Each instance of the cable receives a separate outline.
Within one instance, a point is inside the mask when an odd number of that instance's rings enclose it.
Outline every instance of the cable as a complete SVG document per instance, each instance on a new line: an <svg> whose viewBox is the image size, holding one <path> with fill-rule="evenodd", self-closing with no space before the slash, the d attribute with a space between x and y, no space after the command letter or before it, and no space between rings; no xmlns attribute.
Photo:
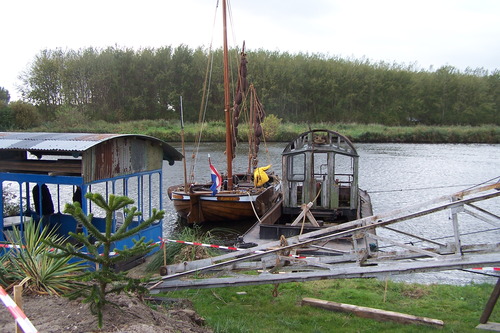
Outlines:
<svg viewBox="0 0 500 333"><path fill-rule="evenodd" d="M380 193L400 192L405 191L411 191L426 190L442 188L461 187L470 186L461 191L466 191L493 181L496 180L495 183L496 183L500 182L500 176L495 177L478 184L466 184L448 185L444 186L424 187L419 188L399 189L388 190L374 191L370 191L371 194Z"/></svg>

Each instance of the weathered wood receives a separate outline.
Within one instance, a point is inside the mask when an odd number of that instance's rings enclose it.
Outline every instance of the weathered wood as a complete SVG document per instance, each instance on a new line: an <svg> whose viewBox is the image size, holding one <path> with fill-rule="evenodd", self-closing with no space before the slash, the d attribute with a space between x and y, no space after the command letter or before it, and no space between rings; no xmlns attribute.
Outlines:
<svg viewBox="0 0 500 333"><path fill-rule="evenodd" d="M500 192L494 193L468 199L464 199L459 202L445 203L423 211L410 213L406 216L399 216L393 217L389 214L383 214L389 218L382 220L381 215L377 216L373 216L331 227L297 236L287 239L290 245L281 249L291 249L295 247L313 244L324 240L335 239L349 235L355 232L379 226L383 226L421 216L450 208L456 205L489 199L495 197L500 196ZM238 261L254 259L276 252L278 250L266 250L271 245L279 245L279 241L276 241L250 249L239 251L210 259L211 265L206 267L201 267L187 271L179 272L179 266L174 270L179 273L169 276L163 277L163 279L168 279L175 278L197 272L227 265L231 265ZM222 262L220 261L235 257L239 258ZM263 251L262 253L250 254L255 251ZM340 229L352 228L347 230L338 232ZM398 211L394 211L396 215L400 215ZM218 262L217 266L212 264Z"/></svg>
<svg viewBox="0 0 500 333"><path fill-rule="evenodd" d="M500 332L500 323L490 322L488 322L484 324L478 324L480 325L476 326L476 329L481 329L489 331Z"/></svg>
<svg viewBox="0 0 500 333"><path fill-rule="evenodd" d="M82 172L81 160L72 161L64 160L33 160L13 161L9 161L5 160L0 162L0 170L11 170L31 172L48 173L60 173L77 174L81 174Z"/></svg>
<svg viewBox="0 0 500 333"><path fill-rule="evenodd" d="M23 287L22 285L17 285L15 286L14 287L14 301L21 310L23 309L23 303L22 299ZM22 333L23 331L22 327L21 326L17 324L15 328L15 333Z"/></svg>
<svg viewBox="0 0 500 333"><path fill-rule="evenodd" d="M185 275L184 273L163 277L162 280L149 287L151 293L158 293L162 291L187 289L198 288L214 288L232 286L240 286L309 281L331 279L360 278L371 278L383 276L390 274L411 274L419 272L427 272L445 270L462 269L485 266L495 266L500 264L500 258L496 252L492 254L472 255L458 260L452 257L440 260L428 261L413 261L402 263L390 263L386 265L371 266L361 267L356 265L352 266L344 265L333 270L295 273L275 274L265 273L258 275L253 275L243 274L236 277L230 277L199 279L177 279ZM214 264L211 268L216 268Z"/></svg>
<svg viewBox="0 0 500 333"><path fill-rule="evenodd" d="M442 327L445 323L441 320L417 316L396 312L383 310L379 309L334 302L311 298L302 298L302 305L308 305L334 311L338 311L350 313L360 317L373 319L379 321L392 321L404 324L414 324L434 326L438 326Z"/></svg>
<svg viewBox="0 0 500 333"><path fill-rule="evenodd" d="M500 295L500 277L497 281L496 285L486 305L482 315L480 319L480 323L483 324L487 323L488 320L495 306Z"/></svg>
<svg viewBox="0 0 500 333"><path fill-rule="evenodd" d="M310 202L306 205L304 203L301 207L302 211L301 212L295 219L290 226L294 226L298 224L306 217L307 217L312 224L314 226L319 227L319 225L315 218L310 211L310 208L314 205L312 204L314 203Z"/></svg>

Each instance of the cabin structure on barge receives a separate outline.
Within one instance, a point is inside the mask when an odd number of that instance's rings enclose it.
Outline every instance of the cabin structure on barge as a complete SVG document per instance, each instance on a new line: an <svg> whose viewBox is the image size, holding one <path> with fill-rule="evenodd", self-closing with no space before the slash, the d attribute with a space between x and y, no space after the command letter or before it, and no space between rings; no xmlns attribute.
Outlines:
<svg viewBox="0 0 500 333"><path fill-rule="evenodd" d="M254 228L259 228L259 239L278 239L282 236L289 237L358 219L364 217L373 215L371 201L367 192L359 188L358 181L359 156L352 142L345 136L337 132L325 129L313 129L299 135L286 146L282 153L282 199L264 216L260 220L258 224L247 233L245 241L253 242L256 236ZM254 237L249 236L253 231Z"/></svg>
<svg viewBox="0 0 500 333"><path fill-rule="evenodd" d="M70 231L77 232L77 221L70 215L63 213L65 203L76 201L80 202L84 215L93 214L93 223L101 232L105 231L105 213L85 198L87 192L100 193L105 199L111 194L126 196L134 200L135 205L142 214L131 224L130 228L151 216L153 208L162 209L163 185L163 160L172 166L175 161L182 161L182 154L165 142L150 136L125 134L54 133L0 132L0 185L3 195L0 199L0 242L6 242L5 231L17 227L23 230L25 222L30 220L39 221L54 227L60 236L67 236ZM145 240L157 241L162 235L162 220L143 230L138 234L114 244L114 248L130 247L134 244L132 238L139 238L145 235ZM113 228L117 229L125 217L123 211L117 211L114 218ZM84 227L82 232L89 234Z"/></svg>

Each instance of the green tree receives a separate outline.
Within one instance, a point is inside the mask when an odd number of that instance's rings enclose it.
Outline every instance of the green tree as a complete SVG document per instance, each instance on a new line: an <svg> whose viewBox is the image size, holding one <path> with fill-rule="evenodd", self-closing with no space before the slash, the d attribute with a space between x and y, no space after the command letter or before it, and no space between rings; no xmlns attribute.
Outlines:
<svg viewBox="0 0 500 333"><path fill-rule="evenodd" d="M92 223L93 214L84 215L79 203L66 204L64 212L70 214L88 230L88 235L81 233L69 233L77 242L84 245L88 253L84 253L68 242L65 247L47 240L47 244L60 250L60 254L54 254L55 257L78 257L100 268L94 271L89 271L79 277L79 279L86 282L68 296L73 299L84 297L84 302L89 303L92 313L97 316L99 329L102 327L102 310L105 305L110 303L106 295L123 292L131 293L136 292L143 294L148 290L141 284L147 280L128 277L125 272L115 272L113 266L117 263L138 256L143 256L150 252L155 246L152 241L144 242L144 237L134 241L134 245L130 248L125 247L119 250L111 248L114 243L123 239L134 235L164 217L164 211L153 210L151 217L134 227L130 227L134 218L141 215L135 207L125 208L135 202L126 196L116 196L111 193L107 202L99 193L87 193L86 198L105 211L105 232L101 233ZM114 212L123 208L126 216L122 226L112 234L112 228ZM114 256L111 251L116 252Z"/></svg>
<svg viewBox="0 0 500 333"><path fill-rule="evenodd" d="M406 66L382 62L373 63L366 59L344 59L318 54L280 52L260 50L247 50L248 81L255 86L267 111L287 121L301 122L308 118L317 121L376 123L391 125L403 125L417 121L424 124L434 125L498 123L499 104L498 71L489 74L483 69L467 69L464 73L452 66L444 66L433 72L421 70L412 65ZM156 119L177 120L179 113L169 112L169 105L178 106L179 96L183 96L185 121L190 122L202 120L223 120L223 99L222 50L192 49L184 45L176 47L148 48L136 51L129 48L110 47L102 50L91 48L76 51L46 50L41 52L23 76L23 96L38 107L41 113L51 118L60 107L69 105L90 118L112 122L143 119ZM231 82L237 83L238 57L241 50L233 48L230 52ZM210 84L207 88L204 83L207 78ZM209 67L211 75L206 75Z"/></svg>
<svg viewBox="0 0 500 333"><path fill-rule="evenodd" d="M0 103L0 130L4 131L9 129L12 128L14 124L13 119L13 112L9 105Z"/></svg>
<svg viewBox="0 0 500 333"><path fill-rule="evenodd" d="M45 114L49 118L51 118L56 108L64 103L63 76L66 56L62 50L58 49L56 50L43 50L36 57L29 69L21 75L22 85L22 94L31 102L39 106L41 112Z"/></svg>
<svg viewBox="0 0 500 333"><path fill-rule="evenodd" d="M10 101L10 95L8 90L2 87L0 87L0 107L8 105Z"/></svg>
<svg viewBox="0 0 500 333"><path fill-rule="evenodd" d="M12 111L14 122L14 127L20 129L27 129L41 125L41 118L40 114L38 110L34 105L21 101L17 101L9 104Z"/></svg>

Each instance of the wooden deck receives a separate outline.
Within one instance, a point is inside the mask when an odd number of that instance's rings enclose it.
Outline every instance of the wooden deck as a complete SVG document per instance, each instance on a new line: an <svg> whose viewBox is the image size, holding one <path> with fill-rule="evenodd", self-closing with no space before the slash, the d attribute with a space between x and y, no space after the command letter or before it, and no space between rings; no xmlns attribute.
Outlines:
<svg viewBox="0 0 500 333"><path fill-rule="evenodd" d="M463 213L480 220L489 225L494 225L498 227L490 232L495 232L500 226L500 216L483 210L476 213L469 213L469 208L477 207L474 203L493 199L497 203L500 196L500 183L472 190L438 198L424 203L368 217L286 239L286 246L279 240L259 245L253 248L229 253L216 257L166 267L167 276L150 286L151 292L155 293L169 290L187 288L208 288L239 285L278 283L324 279L371 277L383 277L394 274L401 274L481 267L498 267L500 263L500 243L477 244L462 246L459 228L453 228L457 233L451 236L451 242L437 242L422 234L414 235L416 242L401 242L398 238L390 239L367 233L376 228L385 228L404 221L412 221L418 229L417 223L424 223L430 219L414 219L448 210L452 218L446 222L456 225L458 221L458 215ZM393 245L394 250L381 252L370 247L353 249L344 253L332 251L330 255L312 256L298 258L293 255L295 249L321 244L327 241L348 237L355 239L368 236L373 237ZM225 270L224 278L196 279L185 279L192 274L218 270ZM235 274L239 270L262 270L259 275ZM280 270L283 274L271 274L276 269ZM228 277L228 270L232 271L234 276ZM405 237L411 235L404 232Z"/></svg>

